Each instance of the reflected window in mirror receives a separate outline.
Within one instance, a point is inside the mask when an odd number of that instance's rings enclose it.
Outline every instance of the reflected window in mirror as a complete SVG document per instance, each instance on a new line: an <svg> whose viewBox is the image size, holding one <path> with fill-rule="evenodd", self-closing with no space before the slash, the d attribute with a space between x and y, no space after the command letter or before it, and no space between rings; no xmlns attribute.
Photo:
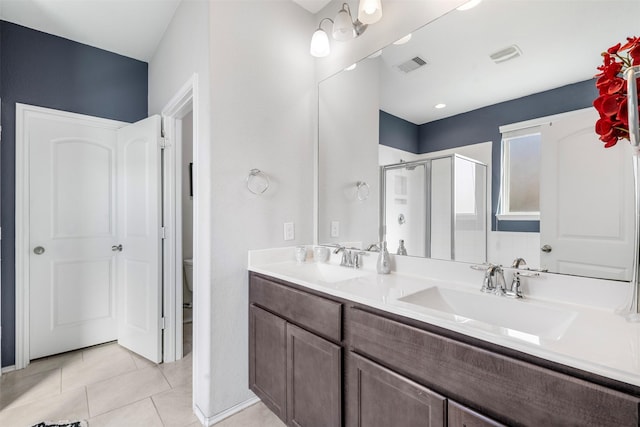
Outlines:
<svg viewBox="0 0 640 427"><path fill-rule="evenodd" d="M522 130L507 132L502 135L502 149L501 182L498 218L502 220L540 220L540 178L541 156L541 135L539 126Z"/></svg>

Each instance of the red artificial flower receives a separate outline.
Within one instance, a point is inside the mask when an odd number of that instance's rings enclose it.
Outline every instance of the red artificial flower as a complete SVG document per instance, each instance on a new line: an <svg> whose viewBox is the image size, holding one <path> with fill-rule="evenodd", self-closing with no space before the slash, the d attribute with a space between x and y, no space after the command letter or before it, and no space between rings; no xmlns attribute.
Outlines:
<svg viewBox="0 0 640 427"><path fill-rule="evenodd" d="M598 112L600 117L595 126L596 133L600 136L600 140L605 143L605 148L613 147L621 139L629 139L627 88L624 72L632 66L640 65L640 37L628 37L625 44L618 43L602 53L603 64L596 68L600 71L597 75L596 85L599 95L592 104ZM638 88L638 96L640 96L640 83ZM636 81L640 82L640 78Z"/></svg>

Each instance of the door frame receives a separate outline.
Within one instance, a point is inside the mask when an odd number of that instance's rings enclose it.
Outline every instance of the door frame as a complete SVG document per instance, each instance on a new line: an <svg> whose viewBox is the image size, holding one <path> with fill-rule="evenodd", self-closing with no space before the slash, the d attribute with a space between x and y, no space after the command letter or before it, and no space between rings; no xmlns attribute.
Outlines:
<svg viewBox="0 0 640 427"><path fill-rule="evenodd" d="M71 121L80 120L98 127L115 130L128 124L124 122L29 105L16 102L16 120L15 199L15 334L15 369L21 369L26 368L30 361L30 324L29 320L30 312L30 302L29 298L30 288L29 275L30 261L29 257L30 243L29 217L30 207L30 201L29 174L30 174L28 129L26 125L27 117L32 114L44 114L56 116L62 119Z"/></svg>
<svg viewBox="0 0 640 427"><path fill-rule="evenodd" d="M162 110L163 136L168 143L164 151L163 177L164 177L163 223L167 231L164 243L163 259L164 307L165 328L163 332L163 362L171 362L183 358L183 290L182 210L182 118L191 111L193 119L193 157L194 161L192 177L193 193L193 266L199 265L197 245L198 221L197 196L198 192L197 173L197 158L199 113L197 108L198 102L198 76L194 73ZM196 274L193 273L193 301L197 298ZM192 303L193 321L195 326L196 312L196 304Z"/></svg>

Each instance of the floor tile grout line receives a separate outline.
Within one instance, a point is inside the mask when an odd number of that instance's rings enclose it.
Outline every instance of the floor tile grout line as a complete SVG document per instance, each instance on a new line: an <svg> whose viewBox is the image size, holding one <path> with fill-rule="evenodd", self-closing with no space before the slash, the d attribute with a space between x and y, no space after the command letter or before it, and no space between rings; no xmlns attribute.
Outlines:
<svg viewBox="0 0 640 427"><path fill-rule="evenodd" d="M166 425L163 418L162 417L155 401L153 398L153 394L152 396L149 396L153 405L157 415L161 422L163 426L167 426ZM158 392L156 395L159 394Z"/></svg>
<svg viewBox="0 0 640 427"><path fill-rule="evenodd" d="M87 408L87 420L91 418L90 408L89 403L89 399L87 386L84 386L86 404Z"/></svg>

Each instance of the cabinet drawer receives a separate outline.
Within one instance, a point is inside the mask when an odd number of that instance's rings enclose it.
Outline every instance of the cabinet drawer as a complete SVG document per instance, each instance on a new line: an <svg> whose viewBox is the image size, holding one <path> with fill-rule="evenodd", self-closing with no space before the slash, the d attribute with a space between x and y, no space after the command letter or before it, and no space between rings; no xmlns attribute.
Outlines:
<svg viewBox="0 0 640 427"><path fill-rule="evenodd" d="M496 422L480 414L450 400L448 402L448 420L447 427L504 427L504 425Z"/></svg>
<svg viewBox="0 0 640 427"><path fill-rule="evenodd" d="M608 426L638 426L640 399L547 369L478 348L413 327L352 307L347 314L346 325L347 337L353 350L424 384L453 399L464 403L473 402L473 406L495 419L514 425L551 426L555 425Z"/></svg>
<svg viewBox="0 0 640 427"><path fill-rule="evenodd" d="M250 302L269 310L286 319L333 341L339 343L342 339L342 330L341 326L342 316L342 304L337 302L291 288L252 274L250 278L250 285L249 296Z"/></svg>

